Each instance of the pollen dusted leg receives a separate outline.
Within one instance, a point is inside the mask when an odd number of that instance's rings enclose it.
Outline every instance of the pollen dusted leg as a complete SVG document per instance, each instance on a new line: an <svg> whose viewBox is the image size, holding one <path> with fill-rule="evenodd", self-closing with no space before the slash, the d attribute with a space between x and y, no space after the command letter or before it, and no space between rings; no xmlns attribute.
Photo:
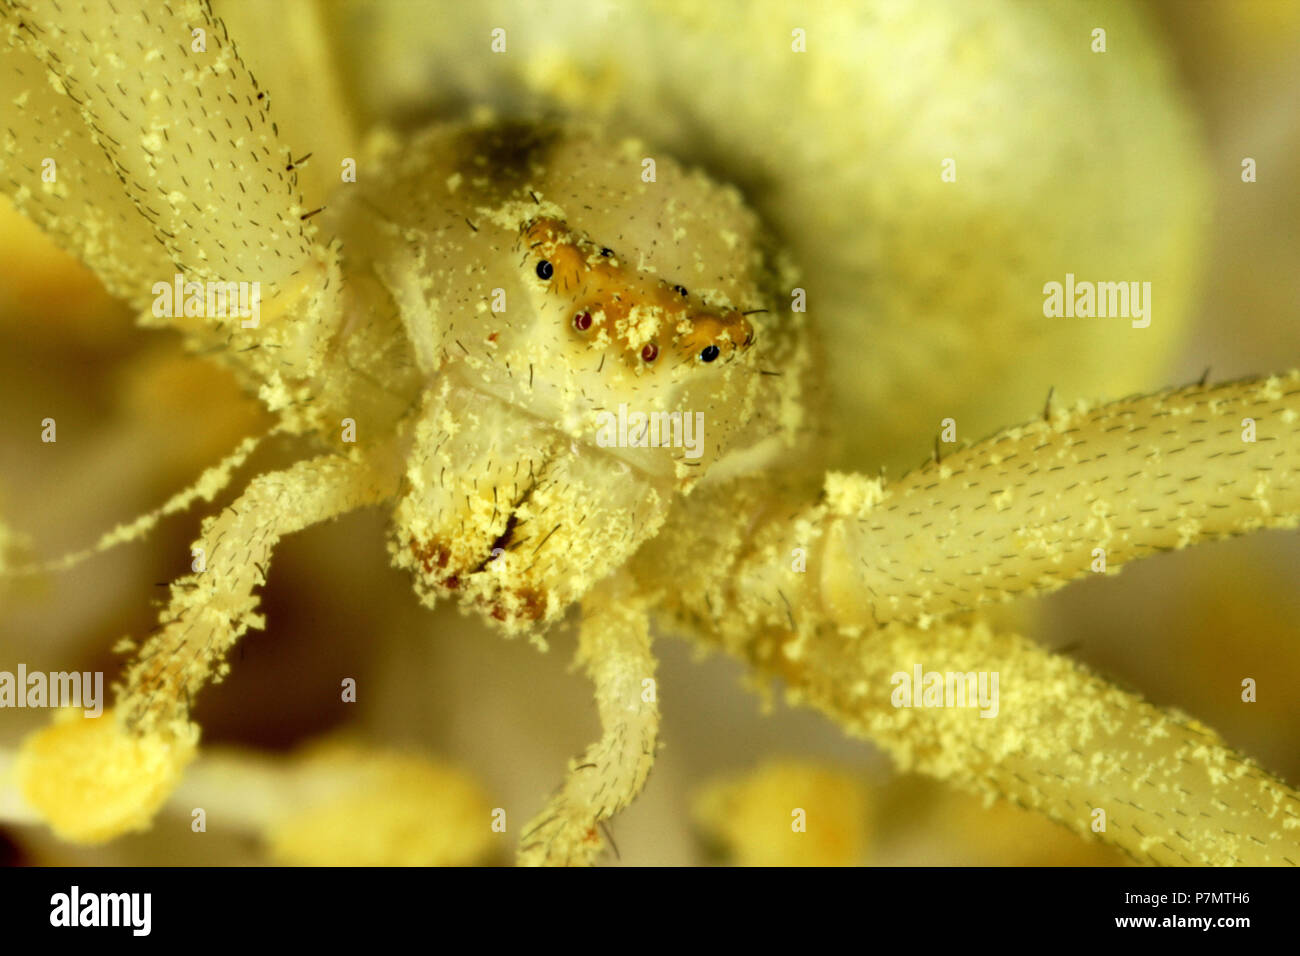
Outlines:
<svg viewBox="0 0 1300 956"><path fill-rule="evenodd" d="M1300 798L1292 788L1228 746L1214 731L1180 712L1159 707L1108 683L1074 662L1018 635L999 633L978 620L969 625L943 625L928 629L896 624L857 637L826 628L804 643L797 665L800 701L823 712L852 734L872 740L893 756L899 769L921 772L976 794L998 796L1055 820L1086 837L1117 845L1141 863L1160 865L1295 865L1300 862ZM996 666L1001 671L999 715L983 720L975 710L956 708L899 709L890 702L890 673L920 660L937 669L963 672Z"/></svg>
<svg viewBox="0 0 1300 956"><path fill-rule="evenodd" d="M1300 865L1300 793L1234 751L1208 728L1173 710L1158 708L1017 635L998 633L977 616L981 605L1048 590L1090 573L1095 547L1105 547L1111 573L1130 560L1265 527L1294 528L1300 508L1296 433L1300 416L1300 372L1262 379L1173 389L1086 409L1060 410L1049 419L1011 428L889 483L861 475L829 475L822 502L801 507L798 490L775 508L760 478L697 491L636 561L642 581L659 583L675 625L726 649L760 672L785 679L793 702L813 706L850 733L873 740L899 764L979 793L997 795L1122 848L1141 862L1169 865ZM891 675L921 662L941 672L1000 671L998 716L987 721L968 709L901 709L891 704ZM760 515L746 535L726 522L728 513ZM1105 810L1105 829L1094 829L1094 810ZM806 572L791 558L802 549L808 554ZM1256 433L1242 437L1246 418L1257 423Z"/></svg>
<svg viewBox="0 0 1300 956"><path fill-rule="evenodd" d="M127 725L142 730L163 730L187 721L191 698L206 682L225 673L225 655L245 629L263 626L253 589L265 582L273 547L283 536L394 495L397 482L395 471L330 455L297 463L286 470L256 477L235 503L206 521L195 547L203 549L206 568L172 583L170 604L160 617L161 630L143 645L119 695L118 708Z"/></svg>
<svg viewBox="0 0 1300 956"><path fill-rule="evenodd" d="M599 825L632 801L644 785L654 761L659 721L654 675L656 662L652 654L646 608L632 596L628 580L621 574L599 585L584 601L576 663L582 664L595 687L603 736L572 763L564 784L522 834L518 862L524 865L557 865L592 864L604 846Z"/></svg>

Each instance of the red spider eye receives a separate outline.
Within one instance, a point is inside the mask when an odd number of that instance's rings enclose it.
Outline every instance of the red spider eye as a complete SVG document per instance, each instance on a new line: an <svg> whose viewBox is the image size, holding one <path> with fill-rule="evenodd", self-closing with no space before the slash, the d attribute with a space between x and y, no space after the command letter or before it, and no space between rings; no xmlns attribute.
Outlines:
<svg viewBox="0 0 1300 956"><path fill-rule="evenodd" d="M573 318L573 325L579 331L585 331L589 329L592 323L592 318L589 312L584 311L576 314Z"/></svg>
<svg viewBox="0 0 1300 956"><path fill-rule="evenodd" d="M657 344L652 343L645 345L641 352L642 359L647 363L652 362L657 358L658 352Z"/></svg>

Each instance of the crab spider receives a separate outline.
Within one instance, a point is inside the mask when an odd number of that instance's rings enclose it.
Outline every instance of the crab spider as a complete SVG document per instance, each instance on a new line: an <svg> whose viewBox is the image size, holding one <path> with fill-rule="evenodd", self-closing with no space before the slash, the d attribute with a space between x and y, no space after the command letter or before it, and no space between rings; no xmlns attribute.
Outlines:
<svg viewBox="0 0 1300 956"><path fill-rule="evenodd" d="M652 768L658 733L651 621L728 650L908 766L1030 807L1085 833L1099 807L1110 817L1103 836L1146 862L1300 862L1297 795L1186 716L1157 709L988 622L989 603L1060 586L1089 572L1100 548L1109 566L1201 540L1298 523L1300 376L1184 388L1096 407L1048 408L1040 420L1006 430L893 481L819 471L816 331L788 304L796 276L737 192L661 157L655 182L641 179L640 149L577 124L478 122L439 127L400 143L380 140L359 165L370 172L332 197L323 213L301 201L297 165L234 41L200 0L117 14L109 6L7 2L0 84L9 103L3 178L18 204L154 325L151 290L157 282L256 283L265 287L255 327L226 316L174 315L165 320L235 371L306 449L297 465L253 479L231 507L205 521L198 541L207 565L174 583L157 632L136 649L111 718L86 724L61 723L31 740L20 761L26 797L61 834L93 842L147 824L192 757L197 738L189 706L245 629L263 626L255 595L280 537L367 505L391 508L390 553L426 602L451 599L503 630L543 644L546 628L579 608L579 660L594 683L603 731L520 839L521 862L592 862L604 844L599 825L636 796ZM920 664L954 672L1002 670L999 718L954 709L904 710L890 705L891 673ZM705 415L702 456L691 459L672 447L597 445L598 416L623 404L641 411ZM248 442L177 502L211 496L249 452ZM149 517L103 539L104 548L146 529ZM57 156L59 180L42 183L40 157Z"/></svg>

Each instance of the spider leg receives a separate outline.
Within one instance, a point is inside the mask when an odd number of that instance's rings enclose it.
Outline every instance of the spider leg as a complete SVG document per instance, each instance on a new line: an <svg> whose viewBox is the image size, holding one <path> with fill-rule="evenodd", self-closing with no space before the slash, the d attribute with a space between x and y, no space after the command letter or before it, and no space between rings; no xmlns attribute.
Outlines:
<svg viewBox="0 0 1300 956"><path fill-rule="evenodd" d="M190 701L205 683L226 673L225 655L245 630L264 626L252 589L265 583L273 548L281 537L391 497L397 488L397 475L385 469L332 454L297 463L286 470L257 476L235 502L218 515L206 519L192 550L203 549L206 568L171 583L170 602L160 616L161 630L141 646L118 698L118 708L127 724L147 731L187 720Z"/></svg>
<svg viewBox="0 0 1300 956"><path fill-rule="evenodd" d="M893 623L924 626L948 616L1024 595L1047 592L1088 574L1115 573L1127 562L1204 541L1300 524L1300 370L1278 376L1206 386L1200 384L1078 409L1012 428L932 462L890 484L860 474L827 474L820 503L803 504L806 486L783 491L752 479L702 491L679 510L640 561L645 580L689 581L696 592L689 614L713 626L799 628L802 617L866 631ZM728 608L737 593L748 594L739 614L724 621L710 607ZM715 571L702 577L687 570L691 560ZM736 515L756 516L748 527L736 525ZM688 600L675 586L676 601Z"/></svg>
<svg viewBox="0 0 1300 956"><path fill-rule="evenodd" d="M12 144L19 158L2 171L19 207L97 272L112 292L146 314L192 332L202 328L181 282L181 300L160 311L158 296L178 277L210 284L258 283L258 316L270 324L295 301L309 302L312 313L330 311L330 302L318 302L329 270L328 256L313 242L291 154L274 121L267 97L207 1L155 2L121 13L108 3L40 3L6 0L0 4L0 24L10 49L0 63L0 89L15 103ZM224 297L201 310L225 336L257 327ZM44 159L53 161L54 180L42 179Z"/></svg>
<svg viewBox="0 0 1300 956"><path fill-rule="evenodd" d="M209 501L228 485L235 471L243 465L261 442L261 437L251 437L243 440L233 452L217 464L205 470L193 484L174 495L160 506L106 532L90 547L41 562L7 568L0 562L0 577L66 571L96 555L120 545L143 538L164 518L184 511L197 500Z"/></svg>
<svg viewBox="0 0 1300 956"><path fill-rule="evenodd" d="M247 629L264 626L253 590L264 582L273 547L283 536L393 496L400 472L395 462L326 455L254 478L240 497L220 514L206 519L194 549L203 549L204 568L173 582L158 631L141 646L117 694L116 707L97 719L85 719L74 710L24 742L17 775L25 797L66 840L97 842L146 825L173 788L193 754L199 730L188 718L193 697L209 681L220 680L229 669L224 656Z"/></svg>
<svg viewBox="0 0 1300 956"><path fill-rule="evenodd" d="M890 753L901 770L912 769L985 795L1003 797L1082 832L1116 844L1141 861L1168 864L1300 864L1300 794L1229 747L1209 729L1177 711L1158 708L1023 638L962 617L920 625L844 618L836 604L815 605L799 580L814 577L791 569L791 552L815 534L796 506L771 510L752 536L737 531L670 549L673 535L689 528L722 527L720 509L749 508L759 514L772 493L757 482L697 493L694 513L678 515L637 562L651 586L670 579L679 583L665 598L666 625L721 647L762 674L784 680L791 703L819 709L848 733L871 740ZM943 682L934 701L911 688L919 669ZM994 688L989 707L981 696L979 680ZM944 697L951 674L958 689L952 704Z"/></svg>
<svg viewBox="0 0 1300 956"><path fill-rule="evenodd" d="M831 516L827 519L822 586L842 619L915 622L1032 592L1050 591L1091 573L1114 573L1129 560L1264 528L1294 528L1300 513L1300 371L1279 376L1206 386L1199 384L1087 408L1060 411L1050 419L1013 428L922 467L885 490L858 476L828 482Z"/></svg>
<svg viewBox="0 0 1300 956"><path fill-rule="evenodd" d="M1117 845L1141 862L1164 865L1300 865L1300 794L1224 743L1213 731L1183 713L1153 705L1018 635L998 633L979 620L969 624L941 624L929 629L894 624L865 637L824 629L798 646L796 664L782 671L794 683L791 699L820 710L853 735L869 738L891 754L900 770L916 770L969 791L1002 798L1045 815L1078 832ZM914 706L897 692L919 664L924 671L979 680L996 673L993 714L986 719L978 707Z"/></svg>
<svg viewBox="0 0 1300 956"><path fill-rule="evenodd" d="M329 14L319 0L260 0L255 4L238 0L215 0L213 7L228 28L222 33L239 38L239 52L260 85L274 101L273 110L283 141L292 145L291 170L300 183L308 212L328 202L331 191L343 180L345 160L359 160L361 143L356 121L358 84L347 79L327 37Z"/></svg>
<svg viewBox="0 0 1300 956"><path fill-rule="evenodd" d="M1300 800L1294 790L1231 750L1215 734L1184 715L1155 707L1028 641L964 619L971 608L1053 588L1098 569L1096 548L1104 551L1106 572L1150 554L1258 529L1294 527L1300 514L1299 373L1266 379L1178 389L1072 412L1010 430L913 472L889 487L860 475L829 475L822 503L801 504L801 488L773 491L769 483L749 479L695 492L634 564L646 584L664 588L669 622L722 646L763 673L785 678L794 700L820 708L846 729L879 742L899 763L972 789L1009 798L1088 833L1093 809L1105 810L1109 822L1100 835L1150 863L1300 863ZM893 694L918 668L943 675L999 675L1000 705L987 720L974 707L910 706Z"/></svg>
<svg viewBox="0 0 1300 956"><path fill-rule="evenodd" d="M644 604L631 595L630 579L620 574L599 585L583 601L576 663L581 664L594 684L603 736L571 763L567 779L545 807L523 830L518 860L523 865L590 865L604 847L600 825L633 800L644 784L653 766L659 721L653 677L656 665L652 652L647 613Z"/></svg>
<svg viewBox="0 0 1300 956"><path fill-rule="evenodd" d="M76 255L92 269L112 295L130 301L139 311L149 307L149 282L168 277L176 270L162 246L156 241L152 227L123 188L115 169L107 162L73 100L49 83L46 66L24 46L17 19L0 3L0 98L6 105L4 147L0 152L0 183L20 212L42 227L60 247Z"/></svg>

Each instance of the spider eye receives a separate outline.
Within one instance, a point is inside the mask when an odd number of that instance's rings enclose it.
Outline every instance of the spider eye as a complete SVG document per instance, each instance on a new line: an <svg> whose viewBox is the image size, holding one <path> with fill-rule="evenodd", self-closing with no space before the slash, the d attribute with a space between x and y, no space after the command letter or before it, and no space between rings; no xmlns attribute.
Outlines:
<svg viewBox="0 0 1300 956"><path fill-rule="evenodd" d="M700 359L706 363L711 363L719 357L720 349L715 345L710 344L703 349L700 354Z"/></svg>
<svg viewBox="0 0 1300 956"><path fill-rule="evenodd" d="M584 311L576 314L573 319L573 325L579 331L585 331L589 329L592 323L592 318L589 312Z"/></svg>
<svg viewBox="0 0 1300 956"><path fill-rule="evenodd" d="M614 255L613 250L605 247L601 247L600 254L604 257L611 257Z"/></svg>
<svg viewBox="0 0 1300 956"><path fill-rule="evenodd" d="M647 363L652 362L658 357L658 349L656 344L652 343L647 343L641 351L641 358Z"/></svg>
<svg viewBox="0 0 1300 956"><path fill-rule="evenodd" d="M539 278L543 280L548 280L552 277L554 270L552 264L547 260L540 260L536 267L536 273Z"/></svg>
<svg viewBox="0 0 1300 956"><path fill-rule="evenodd" d="M683 297L688 297L688 291L684 286L680 285L673 285L673 290Z"/></svg>

